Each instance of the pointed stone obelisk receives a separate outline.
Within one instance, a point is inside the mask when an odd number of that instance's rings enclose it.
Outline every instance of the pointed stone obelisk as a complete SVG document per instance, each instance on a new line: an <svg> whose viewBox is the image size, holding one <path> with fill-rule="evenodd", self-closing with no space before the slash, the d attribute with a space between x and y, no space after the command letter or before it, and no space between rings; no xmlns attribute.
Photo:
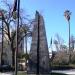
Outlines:
<svg viewBox="0 0 75 75"><path fill-rule="evenodd" d="M28 68L27 72L33 74L37 74L39 71L39 74L49 74L50 70L49 72L49 54L47 42L46 34L44 21L43 16L39 14L40 13L36 11L35 17L35 21L33 30L32 35L32 40L31 47L29 55L29 59Z"/></svg>

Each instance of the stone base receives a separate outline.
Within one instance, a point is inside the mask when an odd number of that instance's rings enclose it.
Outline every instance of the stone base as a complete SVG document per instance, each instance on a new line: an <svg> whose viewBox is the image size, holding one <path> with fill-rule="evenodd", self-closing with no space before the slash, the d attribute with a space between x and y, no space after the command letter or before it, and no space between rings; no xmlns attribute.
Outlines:
<svg viewBox="0 0 75 75"><path fill-rule="evenodd" d="M37 63L35 63L30 60L29 61L27 69L27 73L30 74L37 74ZM39 66L39 73L42 74L50 74L50 68L45 68L40 65Z"/></svg>

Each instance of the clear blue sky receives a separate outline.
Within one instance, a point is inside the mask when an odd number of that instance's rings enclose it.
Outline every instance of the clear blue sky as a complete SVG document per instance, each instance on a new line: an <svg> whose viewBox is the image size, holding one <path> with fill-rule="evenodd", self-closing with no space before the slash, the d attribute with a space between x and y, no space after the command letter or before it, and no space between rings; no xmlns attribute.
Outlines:
<svg viewBox="0 0 75 75"><path fill-rule="evenodd" d="M71 19L71 35L72 33L75 37L75 28L74 30L75 26L75 20L74 22L75 18L75 11L74 7L75 3L75 0L21 0L21 7L24 8L24 9L26 12L27 13L31 16L34 15L36 10L37 10L44 16L46 31L48 43L49 46L51 37L55 38L54 37L57 32L63 39L64 39L67 44L68 42L68 24L65 18L64 17L64 11L67 9L71 11L72 12Z"/></svg>
<svg viewBox="0 0 75 75"><path fill-rule="evenodd" d="M75 20L74 22L75 18L75 10L74 6L75 4L75 0L20 0L21 2L21 8L23 8L26 13L24 13L30 15L30 17L34 17L36 15L34 15L36 10L37 10L43 15L45 22L46 32L48 43L49 46L50 44L50 40L52 36L54 39L55 34L57 33L64 39L67 44L68 42L68 24L65 18L64 17L64 11L67 9L71 11L72 13L71 18L70 22L71 20L71 35L72 33L75 37L75 28L74 30L75 26ZM13 2L15 0L11 0L13 4ZM9 0L8 0L6 1L11 1Z"/></svg>

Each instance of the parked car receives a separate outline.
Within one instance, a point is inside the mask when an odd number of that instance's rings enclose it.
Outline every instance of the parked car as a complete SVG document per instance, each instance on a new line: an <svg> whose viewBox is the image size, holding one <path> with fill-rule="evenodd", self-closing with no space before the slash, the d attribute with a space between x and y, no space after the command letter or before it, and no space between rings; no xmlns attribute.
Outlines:
<svg viewBox="0 0 75 75"><path fill-rule="evenodd" d="M0 65L0 72L7 72L12 70L11 66L9 65Z"/></svg>

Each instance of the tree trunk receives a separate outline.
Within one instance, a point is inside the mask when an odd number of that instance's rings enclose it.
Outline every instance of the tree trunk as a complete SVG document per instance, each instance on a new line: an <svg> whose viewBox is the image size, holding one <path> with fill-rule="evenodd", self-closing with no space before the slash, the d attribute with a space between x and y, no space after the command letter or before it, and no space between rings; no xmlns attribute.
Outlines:
<svg viewBox="0 0 75 75"><path fill-rule="evenodd" d="M15 65L15 49L13 47L12 52L12 67L16 66Z"/></svg>
<svg viewBox="0 0 75 75"><path fill-rule="evenodd" d="M13 41L11 44L12 56L12 66L14 69L15 65L15 48L13 46Z"/></svg>

